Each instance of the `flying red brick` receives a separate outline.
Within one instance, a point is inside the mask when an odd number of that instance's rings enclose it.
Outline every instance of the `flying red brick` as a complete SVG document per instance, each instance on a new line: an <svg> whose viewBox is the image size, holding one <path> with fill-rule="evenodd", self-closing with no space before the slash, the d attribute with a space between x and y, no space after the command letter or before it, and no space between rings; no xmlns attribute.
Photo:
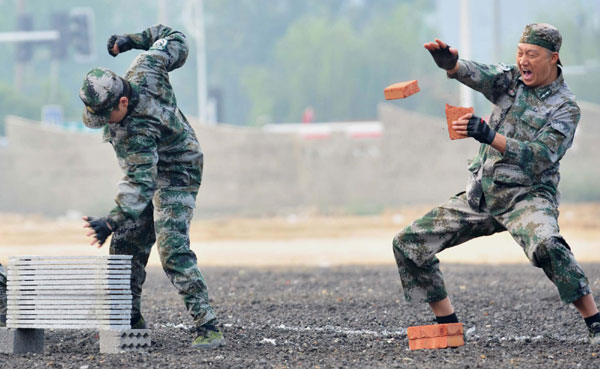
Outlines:
<svg viewBox="0 0 600 369"><path fill-rule="evenodd" d="M411 80L413 81L402 82L390 85L384 89L384 95L387 100L399 99L408 97L420 91L417 80Z"/></svg>

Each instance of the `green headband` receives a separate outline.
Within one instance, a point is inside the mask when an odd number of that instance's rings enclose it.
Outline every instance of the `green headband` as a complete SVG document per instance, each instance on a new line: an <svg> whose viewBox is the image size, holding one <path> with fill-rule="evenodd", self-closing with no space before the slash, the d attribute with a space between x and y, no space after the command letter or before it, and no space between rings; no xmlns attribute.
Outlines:
<svg viewBox="0 0 600 369"><path fill-rule="evenodd" d="M530 34L530 35L526 37L522 37L520 41L522 43L526 43L535 45L543 47L553 52L559 52L557 51L554 43L537 36L534 34Z"/></svg>
<svg viewBox="0 0 600 369"><path fill-rule="evenodd" d="M528 24L525 28L522 34L519 43L526 43L536 45L547 49L553 52L559 52L562 42L562 38L557 28L549 24L543 23L538 23L534 24Z"/></svg>

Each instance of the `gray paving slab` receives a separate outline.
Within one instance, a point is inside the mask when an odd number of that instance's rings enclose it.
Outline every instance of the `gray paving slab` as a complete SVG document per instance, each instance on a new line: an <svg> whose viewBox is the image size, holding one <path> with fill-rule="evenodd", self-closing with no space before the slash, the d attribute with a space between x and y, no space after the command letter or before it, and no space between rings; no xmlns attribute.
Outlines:
<svg viewBox="0 0 600 369"><path fill-rule="evenodd" d="M82 314L86 312L103 312L115 314L127 314L131 313L131 304L128 305L110 306L96 306L92 305L82 306L74 306L76 305L68 306L57 305L17 306L13 305L9 306L10 312L12 314L25 314L29 313L52 314L56 312L64 314Z"/></svg>
<svg viewBox="0 0 600 369"><path fill-rule="evenodd" d="M62 256L56 256L34 255L23 255L19 256L10 256L8 260L23 260L27 259L34 260L77 260L81 259L88 260L131 260L133 256L129 255L110 255L90 256L84 255Z"/></svg>
<svg viewBox="0 0 600 369"><path fill-rule="evenodd" d="M131 271L124 269L103 271L90 273L89 271L81 269L82 270L49 270L44 272L40 272L35 270L17 271L8 271L7 276L14 280L19 280L24 279L29 280L34 279L32 280L69 279L79 278L84 279L109 278L131 278Z"/></svg>
<svg viewBox="0 0 600 369"><path fill-rule="evenodd" d="M59 291L56 293L52 293L51 291L19 290L12 290L7 288L8 295L14 294L18 291L19 295L24 297L28 296L32 297L37 296L41 298L49 298L53 296L58 296L59 292L65 298L76 296L88 296L89 299L91 295L92 296L105 296L103 295L116 296L120 295L123 296L131 296L130 291L126 289L120 290L103 290L99 291L93 290L83 290L79 289L73 290L67 290L67 289Z"/></svg>
<svg viewBox="0 0 600 369"><path fill-rule="evenodd" d="M45 259L29 260L25 259L11 260L9 259L8 265L22 266L55 265L82 265L86 264L93 265L122 265L129 264L131 260L122 260L100 259L82 259L78 260L70 259L65 260L59 259Z"/></svg>
<svg viewBox="0 0 600 369"><path fill-rule="evenodd" d="M108 329L130 328L130 318L125 319L115 320L104 319L100 320L60 320L56 319L50 320L35 319L29 320L15 320L7 319L7 328L42 328L65 329L81 328L99 329L103 329L103 327L109 327L105 329Z"/></svg>
<svg viewBox="0 0 600 369"><path fill-rule="evenodd" d="M23 328L49 329L56 330L70 329L75 330L79 329L106 330L117 330L130 329L131 327L130 323L128 320L126 323L116 324L98 324L94 323L92 324L88 323L74 324L59 324L57 325L48 323L44 324L36 323L29 326L22 324Z"/></svg>
<svg viewBox="0 0 600 369"><path fill-rule="evenodd" d="M83 305L94 305L98 306L111 305L122 305L131 304L131 295L117 295L115 296L102 296L91 299L77 299L72 296L69 298L65 298L66 296L55 298L47 298L47 299L32 297L34 298L24 298L26 297L17 298L13 297L8 299L8 305L13 305L17 306L22 305L43 306L50 305L70 305L74 304Z"/></svg>
<svg viewBox="0 0 600 369"><path fill-rule="evenodd" d="M98 318L103 317L107 319L117 319L124 318L125 316L129 317L130 313L122 310L102 312L91 309L86 312L82 312L78 313L73 310L67 310L63 311L55 310L54 312L50 311L28 310L11 309L11 311L7 313L7 318L17 319L18 318L24 318L28 319L33 317L39 319L61 319L66 317L69 319L86 319L87 317L94 316Z"/></svg>
<svg viewBox="0 0 600 369"><path fill-rule="evenodd" d="M7 289L29 289L34 288L42 290L43 289L54 289L58 290L69 287L72 289L78 288L82 288L99 289L97 288L115 289L130 288L130 280L124 280L113 281L91 280L92 281L84 280L62 281L28 281L22 282L11 280L7 284Z"/></svg>
<svg viewBox="0 0 600 369"><path fill-rule="evenodd" d="M44 271L77 270L92 270L96 271L125 270L130 269L130 265L126 263L117 265L97 264L78 264L66 265L62 264L52 265L40 265L36 266L28 265L14 265L9 264L8 267L14 271L18 272L21 271L37 271L41 272Z"/></svg>

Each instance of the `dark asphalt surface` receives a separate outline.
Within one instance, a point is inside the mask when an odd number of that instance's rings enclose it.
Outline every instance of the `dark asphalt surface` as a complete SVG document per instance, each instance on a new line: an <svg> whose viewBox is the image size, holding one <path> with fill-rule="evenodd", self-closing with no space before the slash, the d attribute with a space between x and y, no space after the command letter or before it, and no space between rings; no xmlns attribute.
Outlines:
<svg viewBox="0 0 600 369"><path fill-rule="evenodd" d="M592 347L587 342L587 329L575 309L560 302L556 290L540 269L523 264L506 266L442 265L446 282L458 315L468 332L466 346L452 349L409 351L405 332L408 326L432 324L433 318L426 305L408 305L402 297L400 281L394 265L318 268L203 268L215 309L221 321L227 342L225 347L209 351L198 351L188 347L192 339L191 322L181 300L160 269L150 268L144 292L144 314L152 330L152 351L147 354L100 355L96 330L46 330L45 354L41 355L0 355L0 368L159 368L200 367L223 368L581 368L600 368L600 346ZM595 296L600 295L600 264L583 264Z"/></svg>

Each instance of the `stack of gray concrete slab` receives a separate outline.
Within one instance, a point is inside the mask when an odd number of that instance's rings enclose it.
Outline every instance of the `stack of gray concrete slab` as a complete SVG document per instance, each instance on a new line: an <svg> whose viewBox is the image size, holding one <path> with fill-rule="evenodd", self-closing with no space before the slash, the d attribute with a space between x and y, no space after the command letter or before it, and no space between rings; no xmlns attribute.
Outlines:
<svg viewBox="0 0 600 369"><path fill-rule="evenodd" d="M100 330L100 349L102 353L117 353L131 351L142 352L150 349L150 330L130 330L132 299L130 288L131 268L131 256L119 255L109 256L25 256L9 258L7 285L7 327L0 332L1 353L43 352L44 329L79 329L88 328Z"/></svg>
<svg viewBox="0 0 600 369"><path fill-rule="evenodd" d="M111 255L109 256L66 256L62 257L34 256L13 257L9 258L7 281L7 328L51 328L72 329L85 328L108 329L130 329L132 295L130 290L131 256L121 255Z"/></svg>

